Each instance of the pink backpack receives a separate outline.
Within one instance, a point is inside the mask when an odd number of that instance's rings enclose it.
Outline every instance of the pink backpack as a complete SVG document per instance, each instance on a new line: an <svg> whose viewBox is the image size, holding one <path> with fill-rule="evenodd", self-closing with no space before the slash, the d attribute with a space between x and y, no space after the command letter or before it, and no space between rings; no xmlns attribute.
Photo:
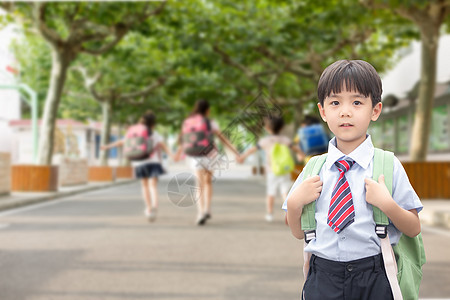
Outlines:
<svg viewBox="0 0 450 300"><path fill-rule="evenodd" d="M194 156L205 156L214 148L213 139L213 134L211 129L211 125L209 120L200 114L196 114L188 118L183 122L182 129L182 142L185 155Z"/></svg>
<svg viewBox="0 0 450 300"><path fill-rule="evenodd" d="M141 124L137 124L130 127L127 131L125 136L124 147L124 155L130 160L134 161L139 160L143 160L148 158L154 149L153 139L151 137L151 132L149 133L147 126Z"/></svg>

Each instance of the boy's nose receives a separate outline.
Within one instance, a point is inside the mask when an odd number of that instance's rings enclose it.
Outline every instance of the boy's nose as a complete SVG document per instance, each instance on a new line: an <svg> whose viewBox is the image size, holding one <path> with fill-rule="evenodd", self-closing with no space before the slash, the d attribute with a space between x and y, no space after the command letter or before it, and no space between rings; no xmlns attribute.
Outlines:
<svg viewBox="0 0 450 300"><path fill-rule="evenodd" d="M341 110L340 113L340 117L350 117L351 115L350 111L348 110Z"/></svg>

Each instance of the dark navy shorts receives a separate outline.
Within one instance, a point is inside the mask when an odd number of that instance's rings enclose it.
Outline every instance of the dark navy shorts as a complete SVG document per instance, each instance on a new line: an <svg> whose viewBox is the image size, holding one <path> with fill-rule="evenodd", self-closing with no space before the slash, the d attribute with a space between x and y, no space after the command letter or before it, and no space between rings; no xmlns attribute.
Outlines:
<svg viewBox="0 0 450 300"><path fill-rule="evenodd" d="M325 259L312 255L310 262L310 267L307 279L304 285L301 299L310 300L388 300L393 299L390 285L385 271L383 259L381 254L374 256L348 262L337 262Z"/></svg>
<svg viewBox="0 0 450 300"><path fill-rule="evenodd" d="M165 172L160 163L149 163L135 167L135 177L141 179L149 178L153 177L157 177L165 173Z"/></svg>

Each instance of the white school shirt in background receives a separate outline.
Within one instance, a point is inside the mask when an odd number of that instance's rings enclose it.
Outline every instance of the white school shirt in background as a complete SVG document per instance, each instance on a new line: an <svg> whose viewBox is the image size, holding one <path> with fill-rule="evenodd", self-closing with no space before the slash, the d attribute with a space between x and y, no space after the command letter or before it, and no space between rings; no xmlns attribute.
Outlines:
<svg viewBox="0 0 450 300"><path fill-rule="evenodd" d="M153 140L153 144L155 148L148 158L144 160L135 161L131 161L132 167L136 167L151 163L161 163L162 156L161 151L161 147L160 143L163 142L163 137L155 131L154 130L151 136Z"/></svg>
<svg viewBox="0 0 450 300"><path fill-rule="evenodd" d="M335 137L329 142L328 155L319 175L323 183L322 191L316 202L316 209L315 218L317 223L316 236L307 246L304 250L320 257L330 260L344 262L372 256L381 253L380 240L375 232L375 223L373 219L372 205L368 204L365 199L365 178L372 178L374 149L370 136L367 136L366 140L349 155L344 155L336 146ZM355 210L355 222L348 226L339 234L335 233L327 224L327 216L333 188L339 177L339 172L334 163L338 160L352 158L356 162L346 174L351 191ZM411 185L404 169L399 160L395 156L394 161L393 186L393 198L399 206L406 210L416 209L419 213L423 207L417 195ZM399 240L401 233L391 222L387 229L392 244L396 244ZM303 171L292 187L282 207L286 212L287 208L287 199L296 186L302 182Z"/></svg>
<svg viewBox="0 0 450 300"><path fill-rule="evenodd" d="M271 134L259 140L257 144L260 148L264 150L265 158L265 165L267 172L268 173L272 173L271 158L271 152L275 144L279 143L285 145L289 147L292 143L291 139L285 136L281 135L273 135Z"/></svg>

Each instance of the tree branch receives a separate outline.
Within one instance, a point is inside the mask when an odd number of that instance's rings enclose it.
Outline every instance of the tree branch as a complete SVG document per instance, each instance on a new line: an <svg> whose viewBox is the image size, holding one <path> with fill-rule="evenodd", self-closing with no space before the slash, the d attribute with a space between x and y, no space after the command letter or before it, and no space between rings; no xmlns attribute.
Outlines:
<svg viewBox="0 0 450 300"><path fill-rule="evenodd" d="M122 24L118 24L113 28L114 39L110 42L104 45L98 49L87 49L86 47L82 46L80 50L83 52L93 55L99 55L104 53L108 51L118 44L128 31L128 29L125 29ZM82 38L82 42L85 42L93 40L105 39L103 38L107 37L100 33L96 34L90 35L87 35Z"/></svg>
<svg viewBox="0 0 450 300"><path fill-rule="evenodd" d="M283 70L288 71L293 74L297 76L302 77L312 78L315 76L314 75L313 71L302 68L300 65L309 63L305 60L295 60L291 61L288 59L284 57L275 55L268 49L265 47L261 46L255 49L269 59L277 64L284 65Z"/></svg>
<svg viewBox="0 0 450 300"><path fill-rule="evenodd" d="M84 83L85 87L90 93L96 101L100 102L104 102L107 98L102 95L98 94L95 88L95 84L101 79L102 75L101 73L97 73L94 77L89 77L88 72L85 67L79 66L75 66L70 69L73 69L79 72L82 76L84 80Z"/></svg>
<svg viewBox="0 0 450 300"><path fill-rule="evenodd" d="M120 95L118 99L126 101L132 101L133 98L144 97L151 93L154 90L165 83L167 79L166 77L159 77L156 81L149 85L141 91L124 94Z"/></svg>
<svg viewBox="0 0 450 300"><path fill-rule="evenodd" d="M213 50L218 54L221 56L223 62L240 70L241 71L249 78L256 81L259 85L263 85L266 86L267 84L260 80L258 76L245 66L235 61L225 52L224 52L217 44L213 46Z"/></svg>
<svg viewBox="0 0 450 300"><path fill-rule="evenodd" d="M90 29L95 28L94 33L87 34L81 35L78 39L80 43L84 43L90 41L101 40L105 39L109 35L114 36L114 39L110 42L104 45L98 49L89 49L83 46L81 47L81 51L92 55L99 55L104 53L108 51L118 44L121 40L128 32L134 25L141 23L151 16L160 14L163 10L166 4L166 1L163 1L160 6L153 10L148 11L146 8L143 13L128 16L126 21L121 21L117 23L113 26L109 28L104 27L85 22L83 27L87 27L86 24L92 28Z"/></svg>
<svg viewBox="0 0 450 300"><path fill-rule="evenodd" d="M41 2L36 2L38 3L34 3L33 14L33 20L35 24L35 25L39 32L44 38L46 40L51 44L54 46L56 46L61 43L63 43L63 41L59 35L53 30L46 25L46 18L45 14L46 8L47 3Z"/></svg>

